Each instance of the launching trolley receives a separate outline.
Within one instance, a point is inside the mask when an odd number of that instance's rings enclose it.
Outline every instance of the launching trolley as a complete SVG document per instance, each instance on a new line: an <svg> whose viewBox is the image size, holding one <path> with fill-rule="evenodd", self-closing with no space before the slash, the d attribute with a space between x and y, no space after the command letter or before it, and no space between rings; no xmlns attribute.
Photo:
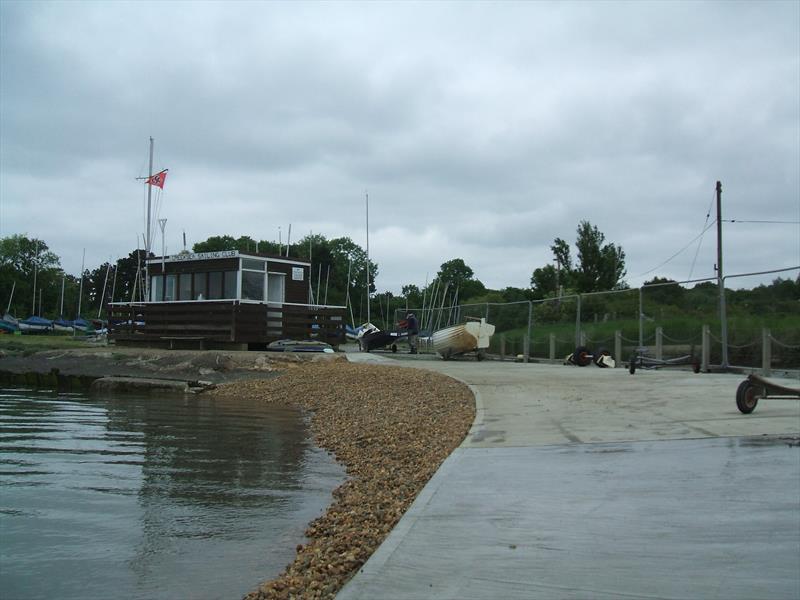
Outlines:
<svg viewBox="0 0 800 600"><path fill-rule="evenodd" d="M736 394L736 403L739 410L744 414L748 414L754 411L760 399L769 399L800 400L800 388L793 388L781 385L771 382L764 378L754 374L750 374L747 378L739 384Z"/></svg>

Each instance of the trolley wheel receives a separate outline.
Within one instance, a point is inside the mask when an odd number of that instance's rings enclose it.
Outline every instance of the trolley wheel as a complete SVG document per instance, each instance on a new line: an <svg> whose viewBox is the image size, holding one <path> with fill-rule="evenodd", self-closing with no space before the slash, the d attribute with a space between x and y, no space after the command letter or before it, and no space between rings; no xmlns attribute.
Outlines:
<svg viewBox="0 0 800 600"><path fill-rule="evenodd" d="M745 380L737 387L736 400L737 408L744 414L750 414L756 408L761 391L759 387L755 385L749 380Z"/></svg>
<svg viewBox="0 0 800 600"><path fill-rule="evenodd" d="M609 356L610 354L606 349L602 348L595 352L593 359L594 364L599 367L601 366L600 361L603 356Z"/></svg>
<svg viewBox="0 0 800 600"><path fill-rule="evenodd" d="M638 357L635 353L631 358L629 362L629 373L633 375L634 373L635 375L636 367L636 361Z"/></svg>
<svg viewBox="0 0 800 600"><path fill-rule="evenodd" d="M577 366L583 367L589 365L592 361L593 357L590 350L586 347L580 346L575 349L573 356L573 360Z"/></svg>

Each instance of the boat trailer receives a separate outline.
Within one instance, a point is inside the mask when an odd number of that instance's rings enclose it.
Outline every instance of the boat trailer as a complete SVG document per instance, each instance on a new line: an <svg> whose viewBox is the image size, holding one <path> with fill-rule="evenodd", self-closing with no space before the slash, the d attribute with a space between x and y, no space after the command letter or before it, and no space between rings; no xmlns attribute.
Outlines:
<svg viewBox="0 0 800 600"><path fill-rule="evenodd" d="M629 362L629 370L630 374L635 374L637 368L650 369L655 369L668 367L691 366L694 373L700 373L700 361L693 353L668 359L658 359L653 357L647 356L647 351L644 349L637 349L634 353Z"/></svg>
<svg viewBox="0 0 800 600"><path fill-rule="evenodd" d="M744 414L752 413L756 407L760 399L800 400L800 388L793 388L781 385L771 382L764 378L754 374L750 374L747 378L739 384L736 393L736 404L738 409Z"/></svg>

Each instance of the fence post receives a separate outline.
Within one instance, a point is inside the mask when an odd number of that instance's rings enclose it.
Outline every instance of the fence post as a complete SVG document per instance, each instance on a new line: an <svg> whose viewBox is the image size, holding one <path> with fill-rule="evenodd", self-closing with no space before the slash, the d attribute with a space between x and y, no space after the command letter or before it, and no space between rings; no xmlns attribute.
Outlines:
<svg viewBox="0 0 800 600"><path fill-rule="evenodd" d="M552 332L549 336L549 356L550 360L555 360L556 344L556 335Z"/></svg>
<svg viewBox="0 0 800 600"><path fill-rule="evenodd" d="M528 300L528 321L527 332L524 347L524 362L528 363L530 359L530 345L532 322L532 302Z"/></svg>
<svg viewBox="0 0 800 600"><path fill-rule="evenodd" d="M615 333L614 357L615 357L617 364L621 365L622 359L622 333L620 330L616 330Z"/></svg>
<svg viewBox="0 0 800 600"><path fill-rule="evenodd" d="M585 346L587 342L586 341L586 334L582 329L579 333L579 340L577 345L580 346Z"/></svg>
<svg viewBox="0 0 800 600"><path fill-rule="evenodd" d="M529 362L530 352L530 338L526 336L523 341L523 360L526 364Z"/></svg>
<svg viewBox="0 0 800 600"><path fill-rule="evenodd" d="M766 328L762 328L762 374L768 377L771 373L771 364L772 360L771 353L771 331Z"/></svg>
<svg viewBox="0 0 800 600"><path fill-rule="evenodd" d="M501 360L505 360L505 347L506 341L505 334L501 334L500 337L500 350Z"/></svg>
<svg viewBox="0 0 800 600"><path fill-rule="evenodd" d="M701 369L705 372L710 372L710 329L709 325L702 325L702 332Z"/></svg>
<svg viewBox="0 0 800 600"><path fill-rule="evenodd" d="M575 339L575 345L580 347L581 343L581 295L577 294L576 318Z"/></svg>
<svg viewBox="0 0 800 600"><path fill-rule="evenodd" d="M658 360L662 360L663 356L663 327L657 327L655 333L655 342L656 346L655 349L655 358Z"/></svg>
<svg viewBox="0 0 800 600"><path fill-rule="evenodd" d="M487 301L485 308L485 319L488 324L489 321L489 304Z"/></svg>

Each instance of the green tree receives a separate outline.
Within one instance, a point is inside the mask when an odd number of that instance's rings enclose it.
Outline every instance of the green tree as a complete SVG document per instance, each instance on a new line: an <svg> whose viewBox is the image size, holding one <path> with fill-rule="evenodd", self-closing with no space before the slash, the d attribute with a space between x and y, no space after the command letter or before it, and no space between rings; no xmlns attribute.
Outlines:
<svg viewBox="0 0 800 600"><path fill-rule="evenodd" d="M581 221L578 227L576 242L578 261L574 267L568 244L562 238L556 238L551 248L557 267L549 264L534 270L531 277L531 289L537 299L555 296L559 293L558 287L583 293L616 289L626 289L627 285L622 279L626 273L625 264L625 254L620 246L612 244L604 244L605 235L587 221Z"/></svg>
<svg viewBox="0 0 800 600"><path fill-rule="evenodd" d="M686 289L679 285L675 280L664 278L654 277L653 279L644 283L645 286L655 286L644 289L644 294L648 300L659 304L666 305L681 306L684 300L686 293Z"/></svg>
<svg viewBox="0 0 800 600"><path fill-rule="evenodd" d="M437 274L438 280L448 285L449 293L458 293L459 302L463 303L475 297L485 293L486 289L482 282L474 278L474 271L460 258L454 258L442 264Z"/></svg>
<svg viewBox="0 0 800 600"><path fill-rule="evenodd" d="M625 265L625 254L621 247L613 244L603 244L606 236L588 221L581 221L578 227L576 245L578 252L578 264L573 274L577 290L581 293L619 289L627 287L622 280L626 272Z"/></svg>
<svg viewBox="0 0 800 600"><path fill-rule="evenodd" d="M531 289L534 295L534 298L538 300L558 295L558 285L559 276L556 268L552 265L544 265L546 266L535 269L531 277Z"/></svg>
<svg viewBox="0 0 800 600"><path fill-rule="evenodd" d="M213 236L202 242L195 243L192 248L193 252L201 253L202 252L217 252L231 250L238 250L238 243L236 239L229 235L225 235L221 236Z"/></svg>
<svg viewBox="0 0 800 600"><path fill-rule="evenodd" d="M53 315L60 292L61 274L59 257L50 250L44 241L18 234L0 239L0 300L3 304L0 309L4 313L8 307L9 312L20 317L35 314L43 313ZM13 289L13 300L9 306Z"/></svg>

